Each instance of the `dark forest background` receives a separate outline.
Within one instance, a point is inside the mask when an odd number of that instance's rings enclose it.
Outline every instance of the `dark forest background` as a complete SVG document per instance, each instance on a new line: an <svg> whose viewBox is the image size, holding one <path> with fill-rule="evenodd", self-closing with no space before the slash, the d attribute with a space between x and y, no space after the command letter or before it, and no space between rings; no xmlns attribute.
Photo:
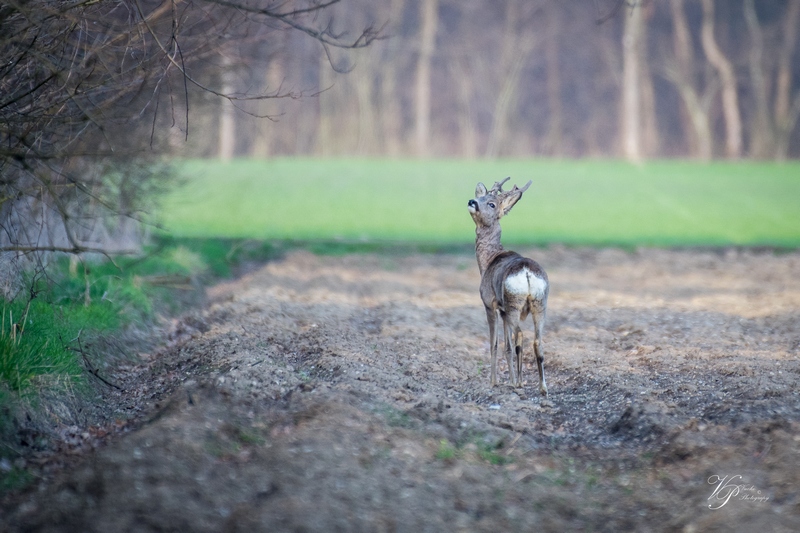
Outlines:
<svg viewBox="0 0 800 533"><path fill-rule="evenodd" d="M347 55L325 54L318 44L295 32L275 32L226 43L217 58L203 66L222 91L240 94L264 91L294 96L319 94L313 98L268 100L239 105L207 96L197 103L196 134L189 142L191 154L205 156L324 155L475 157L533 156L654 158L658 157L783 159L800 155L800 136L796 131L800 102L800 60L797 53L800 4L797 0L646 0L622 3L612 0L506 0L502 1L410 0L351 0L332 7L330 14L336 31L364 27L380 28L383 39ZM253 116L270 116L273 120L258 120Z"/></svg>

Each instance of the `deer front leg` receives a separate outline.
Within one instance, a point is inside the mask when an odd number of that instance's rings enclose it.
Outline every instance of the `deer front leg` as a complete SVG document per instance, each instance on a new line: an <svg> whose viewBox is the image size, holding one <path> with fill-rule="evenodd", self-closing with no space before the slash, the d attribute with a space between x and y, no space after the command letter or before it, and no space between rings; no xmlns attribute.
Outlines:
<svg viewBox="0 0 800 533"><path fill-rule="evenodd" d="M498 338L498 332L496 327L497 315L495 310L487 307L486 312L487 320L489 327L490 357L490 379L491 387L496 387L497 360Z"/></svg>

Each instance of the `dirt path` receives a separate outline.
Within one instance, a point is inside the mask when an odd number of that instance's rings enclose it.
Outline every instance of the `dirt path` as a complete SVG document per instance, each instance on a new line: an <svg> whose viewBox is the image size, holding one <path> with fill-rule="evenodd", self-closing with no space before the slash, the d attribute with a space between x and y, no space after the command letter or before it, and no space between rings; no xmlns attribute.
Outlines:
<svg viewBox="0 0 800 533"><path fill-rule="evenodd" d="M335 258L295 253L240 280L212 288L208 310L181 323L175 340L139 369L116 379L146 379L153 397L172 382L178 384L141 428L93 453L38 492L28 494L6 518L12 531L504 531L800 531L800 254L738 252L579 250L555 248L527 251L549 271L552 287L544 347L550 396L543 400L536 391L535 369L527 364L525 389L489 388L487 327L477 292L479 278L473 256L350 256Z"/></svg>

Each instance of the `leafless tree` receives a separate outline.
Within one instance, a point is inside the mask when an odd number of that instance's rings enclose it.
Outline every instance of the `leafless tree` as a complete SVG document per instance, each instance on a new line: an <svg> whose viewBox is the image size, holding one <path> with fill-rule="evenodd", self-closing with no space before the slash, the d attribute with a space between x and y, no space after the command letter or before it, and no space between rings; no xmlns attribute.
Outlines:
<svg viewBox="0 0 800 533"><path fill-rule="evenodd" d="M497 94L494 104L493 118L485 152L487 157L494 157L507 154L502 152L502 148L508 144L510 134L509 130L513 111L519 95L519 86L524 68L528 65L531 54L539 44L541 38L531 30L533 18L539 16L542 6L542 2L520 2L512 0L506 3L502 45L499 61L501 77L498 81Z"/></svg>
<svg viewBox="0 0 800 533"><path fill-rule="evenodd" d="M379 37L379 31L370 25L351 35L338 28L330 14L340 0L277 1L225 0L13 0L0 6L0 253L25 253L34 251L118 253L135 250L137 226L127 221L142 220L145 203L163 183L163 177L152 164L153 158L170 150L177 135L185 139L191 131L193 95L205 94L224 99L227 105L241 106L266 99L298 96L297 92L280 87L237 92L221 81L221 67L233 65L229 44L268 40L271 33L294 31L318 44L332 68L340 69L332 50L363 48Z"/></svg>
<svg viewBox="0 0 800 533"><path fill-rule="evenodd" d="M720 48L714 35L715 25L714 0L702 0L703 14L703 21L701 33L701 42L707 59L719 74L722 86L722 102L726 131L726 153L729 158L736 159L741 156L742 150L743 137L736 76L732 62Z"/></svg>
<svg viewBox="0 0 800 533"><path fill-rule="evenodd" d="M420 22L419 45L416 75L415 123L416 133L416 147L418 155L425 156L430 154L431 129L431 62L435 50L438 19L439 0L422 0L420 7Z"/></svg>
<svg viewBox="0 0 800 533"><path fill-rule="evenodd" d="M691 155L702 160L711 160L713 153L713 140L710 115L710 107L712 100L718 89L717 83L708 80L703 69L698 68L697 54L693 45L692 36L686 14L685 0L670 0L670 13L672 25L673 55L667 56L663 68L664 75L676 88L682 102L686 125L686 137L690 139Z"/></svg>
<svg viewBox="0 0 800 533"><path fill-rule="evenodd" d="M623 73L621 103L622 137L622 143L623 153L626 159L633 162L639 162L643 159L642 148L641 88L641 67L644 17L641 5L633 5L625 12L625 19L623 37Z"/></svg>
<svg viewBox="0 0 800 533"><path fill-rule="evenodd" d="M786 159L789 140L800 113L800 92L795 89L794 104L792 94L793 62L798 32L797 27L800 22L800 0L790 0L780 14L784 20L779 22L780 32L775 32L775 25L766 27L759 16L754 0L744 0L744 14L750 37L750 48L747 61L749 70L751 90L753 97L750 156L762 159L769 158ZM770 54L768 50L776 48L778 52Z"/></svg>

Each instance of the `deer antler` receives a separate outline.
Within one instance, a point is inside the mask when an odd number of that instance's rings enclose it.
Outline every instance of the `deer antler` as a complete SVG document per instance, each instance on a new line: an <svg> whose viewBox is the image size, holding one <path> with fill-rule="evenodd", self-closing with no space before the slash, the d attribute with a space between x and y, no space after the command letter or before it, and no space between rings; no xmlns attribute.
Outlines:
<svg viewBox="0 0 800 533"><path fill-rule="evenodd" d="M495 195L499 194L503 194L502 187L506 182L510 180L510 177L507 177L507 178L500 182L495 182L495 184L494 184L489 192L489 194L493 194Z"/></svg>
<svg viewBox="0 0 800 533"><path fill-rule="evenodd" d="M507 178L501 182L495 182L495 186L493 187L491 192L496 196L500 198L504 198L509 196L513 194L521 194L525 192L530 186L532 184L532 180L529 180L527 184L521 188L516 185L509 191L502 191L502 184L506 182L511 178Z"/></svg>
<svg viewBox="0 0 800 533"><path fill-rule="evenodd" d="M529 188L532 183L532 180L529 180L526 185L522 188L521 189L519 188L515 185L511 192L516 192L523 193Z"/></svg>

